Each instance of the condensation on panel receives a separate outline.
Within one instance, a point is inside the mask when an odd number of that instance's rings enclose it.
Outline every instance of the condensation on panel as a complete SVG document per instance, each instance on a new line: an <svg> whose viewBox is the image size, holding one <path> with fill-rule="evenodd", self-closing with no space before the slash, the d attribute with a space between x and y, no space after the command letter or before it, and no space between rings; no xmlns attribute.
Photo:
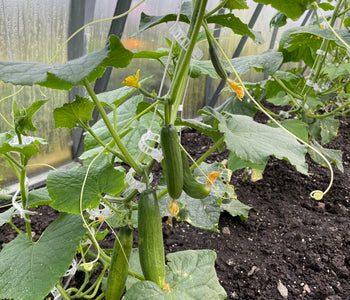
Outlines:
<svg viewBox="0 0 350 300"><path fill-rule="evenodd" d="M67 38L67 30L69 7L69 0L0 0L0 60L7 61L26 61L48 63ZM19 107L25 108L35 101L44 99L48 101L34 117L34 123L38 131L30 132L31 135L45 138L49 144L40 146L41 153L31 160L30 164L42 162L57 166L63 162L71 160L71 135L68 129L54 129L54 122L52 112L55 108L61 106L68 101L67 92L35 87L25 87L21 93L12 98L0 102L0 112L8 121L12 123L12 102L16 101ZM20 89L20 86L14 86L0 82L0 99ZM10 168L0 166L0 177L7 181L11 181L15 178ZM67 52L65 48L54 59L53 63L61 63L67 60ZM0 117L0 133L10 129L4 120ZM33 168L32 172L37 172L42 170Z"/></svg>

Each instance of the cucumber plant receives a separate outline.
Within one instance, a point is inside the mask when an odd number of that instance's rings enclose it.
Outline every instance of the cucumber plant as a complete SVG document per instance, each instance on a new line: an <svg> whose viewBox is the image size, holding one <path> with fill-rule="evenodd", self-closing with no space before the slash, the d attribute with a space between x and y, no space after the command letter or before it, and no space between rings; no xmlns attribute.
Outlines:
<svg viewBox="0 0 350 300"><path fill-rule="evenodd" d="M178 15L155 16L141 15L139 33L161 23L172 21L188 23L187 35L171 42L168 50L132 52L126 49L117 37L112 35L104 48L63 64L0 61L0 80L15 85L38 85L52 89L69 90L77 86L83 86L87 92L85 97L76 96L74 101L52 111L56 127L79 128L85 130L85 151L80 157L82 164L75 168L49 171L45 189L28 190L27 175L30 159L39 152L38 145L45 146L46 140L32 135L36 114L47 100L35 101L26 108L13 99L13 121L0 114L8 129L0 132L0 154L18 178L19 188L13 195L5 195L0 198L11 201L7 210L1 213L0 224L9 223L19 235L0 251L0 299L44 299L49 293L60 294L63 299L176 299L224 299L228 296L216 277L215 266L216 253L211 250L184 251L165 255L162 232L162 217L171 217L202 229L217 231L220 214L224 210L246 221L250 208L238 200L230 183L233 170L248 168L261 175L270 156L287 160L301 173L307 174L306 153L321 164L335 163L342 170L341 155L337 150L329 150L323 146L335 137L339 118L349 112L348 38L346 30L334 28L335 24L348 27L348 2L339 0L335 6L307 0L256 1L271 5L287 17L293 19L299 18L306 9L313 7L317 17L314 25L289 29L282 36L278 50L230 60L219 43L213 37L211 25L216 24L226 27L236 33L258 41L258 35L231 12L248 8L246 1L221 0L215 8L206 11L208 0L195 0L184 3ZM142 77L142 69L124 80L122 88L96 95L91 85L102 74L106 67L127 68L132 60L156 61L161 63L171 84L165 96L149 91ZM186 91L188 77L198 78L202 73L226 81L230 97L218 108L205 107L198 111L201 121L178 117L179 108ZM214 144L189 167L186 153L181 148L178 131L182 125L192 128L210 137ZM60 216L49 226L37 241L32 240L31 217L37 207L45 204L60 212ZM240 76L252 68L269 75L268 79L255 83L244 83ZM222 150L225 144L230 153L227 161L209 164L204 161L217 149ZM150 179L158 161L164 168L165 182L152 183ZM210 58L199 61L193 53L202 37ZM85 274L85 280L79 287L68 284L77 268ZM104 249L100 244L109 230L115 237L114 249ZM272 120L271 125L256 122L253 118L257 110L264 113ZM281 69L282 64L302 60L305 68ZM12 219L18 213L25 224L25 233L16 227ZM102 118L93 126L89 125L94 108ZM325 196L330 186L324 191L312 191L311 196L318 200ZM333 14L328 18L323 16L323 9ZM101 230L101 224L107 224L107 230ZM269 103L271 109L264 108L264 103ZM138 244L135 238L136 227L138 236ZM282 26L275 21L274 26Z"/></svg>

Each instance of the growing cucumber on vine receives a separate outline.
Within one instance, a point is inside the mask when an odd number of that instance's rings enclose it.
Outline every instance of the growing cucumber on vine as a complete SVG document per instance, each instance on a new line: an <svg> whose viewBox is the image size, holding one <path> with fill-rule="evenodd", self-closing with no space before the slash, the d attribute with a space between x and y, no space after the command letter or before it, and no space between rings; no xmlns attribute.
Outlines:
<svg viewBox="0 0 350 300"><path fill-rule="evenodd" d="M166 174L166 182L168 190L169 196L174 199L178 199L182 193L183 185L183 170L181 154L177 131L176 127L172 124L162 125L160 139L164 158L164 162Z"/></svg>
<svg viewBox="0 0 350 300"><path fill-rule="evenodd" d="M133 243L133 230L129 226L125 226L120 228L114 246L113 254L110 266L108 275L106 293L105 291L106 300L113 300L120 299L124 291L125 287L125 283L128 275L129 261Z"/></svg>
<svg viewBox="0 0 350 300"><path fill-rule="evenodd" d="M138 209L138 228L139 250L139 255L141 267L145 279L155 282L159 287L163 288L165 284L165 259L163 242L163 238L161 218L156 192L152 190L147 189L140 194Z"/></svg>
<svg viewBox="0 0 350 300"><path fill-rule="evenodd" d="M183 174L183 189L185 193L189 196L193 198L200 199L202 199L206 197L210 194L211 189L211 185L210 184L202 183L198 182L194 177L190 170L186 154L182 149L181 151L182 156Z"/></svg>

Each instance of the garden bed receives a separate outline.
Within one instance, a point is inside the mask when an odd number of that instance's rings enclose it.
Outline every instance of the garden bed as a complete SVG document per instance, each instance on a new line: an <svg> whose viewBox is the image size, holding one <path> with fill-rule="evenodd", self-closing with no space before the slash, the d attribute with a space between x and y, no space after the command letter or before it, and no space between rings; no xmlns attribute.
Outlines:
<svg viewBox="0 0 350 300"><path fill-rule="evenodd" d="M264 174L263 180L256 182L242 181L242 171L234 172L232 179L239 200L253 208L250 212L248 221L244 222L225 213L220 218L219 227L220 233L199 230L186 223L174 223L172 228L164 221L165 244L167 253L190 249L211 249L217 252L216 268L219 279L228 294L228 299L282 299L288 290L288 299L314 299L345 300L350 298L350 202L349 198L350 128L349 119L342 120L338 138L327 147L343 150L344 173L335 170L334 186L321 202L317 202L309 197L309 193L313 190L326 188L329 181L329 171L310 162L309 177L303 176L286 162L274 159L270 160ZM196 132L183 133L182 142L193 157L199 157L207 148L211 142L208 138ZM44 205L40 210L40 214L33 216L32 220L33 230L37 237L59 213ZM7 224L1 228L0 239L0 246L12 240L16 235L14 230ZM216 152L208 158L209 162L220 161L228 155L225 151L219 154ZM24 223L16 216L13 222L24 230ZM110 235L103 245L112 247L114 238Z"/></svg>

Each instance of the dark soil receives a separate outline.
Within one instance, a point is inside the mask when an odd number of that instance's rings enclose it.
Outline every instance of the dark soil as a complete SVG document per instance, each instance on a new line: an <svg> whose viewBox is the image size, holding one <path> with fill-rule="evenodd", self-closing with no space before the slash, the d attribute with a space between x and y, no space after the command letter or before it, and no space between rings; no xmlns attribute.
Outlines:
<svg viewBox="0 0 350 300"><path fill-rule="evenodd" d="M342 150L345 173L335 171L335 180L332 188L322 201L315 201L309 197L310 192L317 189L324 190L329 182L329 170L310 162L310 177L300 174L285 161L271 159L265 171L263 180L256 182L242 181L242 171L234 172L232 181L240 201L252 207L248 221L244 222L225 213L220 218L219 227L220 233L199 230L186 223L174 223L172 232L164 223L166 252L172 252L190 249L211 249L217 252L216 270L220 282L228 294L228 299L264 299L268 300L283 299L350 300L350 203L349 198L350 130L349 120L343 120L338 138L326 147ZM203 154L212 141L196 132L183 133L182 142L193 157L197 157ZM40 209L40 214L32 217L33 230L38 237L46 226L56 217L58 213L45 206ZM6 224L0 230L0 244L8 242L15 237L15 231ZM222 153L214 153L207 161L220 161L228 156L226 151ZM106 242L112 247L113 239ZM289 295L283 298L287 290Z"/></svg>

